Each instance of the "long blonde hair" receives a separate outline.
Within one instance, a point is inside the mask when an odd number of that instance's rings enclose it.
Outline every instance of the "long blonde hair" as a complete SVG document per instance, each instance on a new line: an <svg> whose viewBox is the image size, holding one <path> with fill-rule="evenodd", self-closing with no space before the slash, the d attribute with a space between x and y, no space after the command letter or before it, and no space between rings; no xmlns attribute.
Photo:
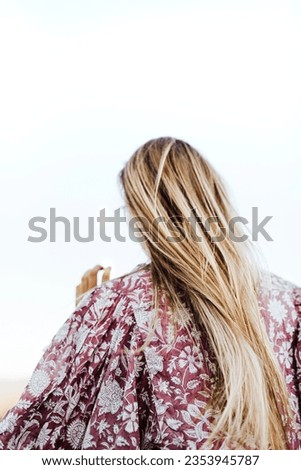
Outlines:
<svg viewBox="0 0 301 470"><path fill-rule="evenodd" d="M145 240L145 247L150 257L152 278L154 290L154 304L158 306L158 297L160 289L168 294L174 312L184 306L193 314L194 321L204 328L217 365L216 382L211 403L217 410L214 427L206 445L212 443L213 439L223 437L231 448L284 449L289 448L286 426L290 415L290 410L285 382L274 354L259 312L258 295L260 272L251 250L249 241L240 242L235 241L233 232L225 230L235 214L222 181L208 161L186 142L168 137L151 140L140 147L128 161L121 173L121 178L127 205L131 214L139 219ZM205 220L213 222L208 231ZM222 235L219 242L214 239L217 235ZM175 231L180 239L175 242ZM236 229L235 236L243 233Z"/></svg>

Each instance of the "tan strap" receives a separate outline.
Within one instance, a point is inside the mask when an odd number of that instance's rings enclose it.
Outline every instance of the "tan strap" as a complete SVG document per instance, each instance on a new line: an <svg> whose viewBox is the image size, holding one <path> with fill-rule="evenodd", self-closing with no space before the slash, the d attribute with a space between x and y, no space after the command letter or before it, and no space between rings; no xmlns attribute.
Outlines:
<svg viewBox="0 0 301 470"><path fill-rule="evenodd" d="M100 265L96 265L95 267L85 272L81 279L81 283L76 286L76 305L78 304L86 292L93 288L97 286L97 275L99 271L103 270L102 278L101 283L107 282L110 278L111 267L104 267Z"/></svg>
<svg viewBox="0 0 301 470"><path fill-rule="evenodd" d="M102 283L106 282L110 280L111 267L105 267L102 276Z"/></svg>

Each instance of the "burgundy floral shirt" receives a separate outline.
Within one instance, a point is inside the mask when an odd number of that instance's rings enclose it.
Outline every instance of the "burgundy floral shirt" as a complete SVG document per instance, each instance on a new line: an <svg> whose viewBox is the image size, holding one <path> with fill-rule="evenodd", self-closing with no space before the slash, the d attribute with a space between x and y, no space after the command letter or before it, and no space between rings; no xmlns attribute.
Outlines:
<svg viewBox="0 0 301 470"><path fill-rule="evenodd" d="M19 401L0 422L0 449L199 449L210 432L211 417L206 405L210 397L215 368L203 333L192 324L189 318L177 319L177 334L167 300L163 295L158 319L148 345L139 352L134 352L146 342L154 313L152 309L152 287L150 272L145 268L101 285L87 294L53 339L37 366ZM271 274L264 282L259 299L261 313L277 358L284 374L296 423L290 425L289 438L291 449L301 449L301 289ZM213 444L213 448L224 448L221 442Z"/></svg>

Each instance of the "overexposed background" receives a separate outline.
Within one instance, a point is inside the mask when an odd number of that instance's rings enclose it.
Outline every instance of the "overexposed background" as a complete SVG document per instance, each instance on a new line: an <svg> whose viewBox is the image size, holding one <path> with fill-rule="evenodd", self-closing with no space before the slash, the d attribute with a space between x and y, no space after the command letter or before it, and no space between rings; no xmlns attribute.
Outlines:
<svg viewBox="0 0 301 470"><path fill-rule="evenodd" d="M0 24L0 169L1 265L0 389L5 390L5 383L26 379L54 334L74 309L74 290L84 271L98 263L113 266L112 277L124 274L146 258L137 243L103 242L96 236L94 243L64 242L63 231L58 225L56 242L29 243L28 220L36 216L49 217L50 207L55 207L57 214L69 218L80 217L80 234L86 236L88 228L88 217L96 217L100 209L106 208L108 215L123 204L117 180L120 169L136 148L150 138L169 135L187 140L212 162L228 183L241 215L250 218L252 206L259 206L259 217L274 216L267 229L275 241L267 242L260 238L260 245L270 269L296 283L301 284L300 254L301 155L300 151L301 103L301 5L299 1L167 0L138 1L74 0L2 0Z"/></svg>

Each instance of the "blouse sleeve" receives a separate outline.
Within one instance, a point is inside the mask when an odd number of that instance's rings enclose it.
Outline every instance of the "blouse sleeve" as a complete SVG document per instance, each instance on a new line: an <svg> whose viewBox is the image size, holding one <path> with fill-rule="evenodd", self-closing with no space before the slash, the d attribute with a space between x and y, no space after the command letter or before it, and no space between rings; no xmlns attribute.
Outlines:
<svg viewBox="0 0 301 470"><path fill-rule="evenodd" d="M109 281L86 295L77 308L57 333L38 364L18 403L6 415L0 423L0 449L140 449L143 445L144 433L149 417L149 410L148 376L145 363L144 354L134 352L143 344L135 320L128 296L120 294L120 285L114 281Z"/></svg>
<svg viewBox="0 0 301 470"><path fill-rule="evenodd" d="M296 384L297 388L299 405L300 419L301 421L301 289L297 288L294 292L294 303L295 307L298 317L298 325L296 335L296 345L294 354L296 366Z"/></svg>

